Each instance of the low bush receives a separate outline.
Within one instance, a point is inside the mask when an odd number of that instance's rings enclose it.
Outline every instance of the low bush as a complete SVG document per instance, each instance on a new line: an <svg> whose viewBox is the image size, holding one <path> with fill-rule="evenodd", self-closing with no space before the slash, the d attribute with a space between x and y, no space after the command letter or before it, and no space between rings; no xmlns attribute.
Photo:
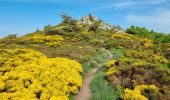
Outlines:
<svg viewBox="0 0 170 100"><path fill-rule="evenodd" d="M48 58L43 54L39 52L33 51L35 50L21 49L11 50L5 49L1 49L0 52L0 68L1 66L0 73L0 96L2 100L13 99L24 99L31 100L35 99L48 100L68 100L68 96L70 92L71 93L76 94L79 90L79 89L82 85L82 78L80 74L82 71L82 66L77 62L73 60L70 60L66 58Z"/></svg>
<svg viewBox="0 0 170 100"><path fill-rule="evenodd" d="M125 33L116 33L112 35L110 39L105 40L103 46L107 48L118 48L122 47L128 49L139 49L139 48L143 50L147 49L151 49L153 46L153 41L149 39L144 38L140 38L136 37L133 35Z"/></svg>
<svg viewBox="0 0 170 100"><path fill-rule="evenodd" d="M142 84L154 84L158 87L160 88L160 96L163 97L169 98L170 93L169 88L170 90L170 80L169 75L170 77L170 73L169 69L167 69L163 68L158 65L151 63L138 59L123 58L116 61L116 64L115 61L111 64L110 63L111 67L106 67L106 76L113 85L114 86L121 86L124 88L128 88L132 89L136 87L135 86ZM126 100L130 100L132 99L128 99ZM139 99L134 99L137 100ZM169 99L164 99L167 100ZM134 100L133 98L132 100Z"/></svg>
<svg viewBox="0 0 170 100"><path fill-rule="evenodd" d="M159 95L159 88L154 85L139 85L135 87L134 90L131 90L127 88L123 91L125 92L123 99L126 100L160 100Z"/></svg>
<svg viewBox="0 0 170 100"><path fill-rule="evenodd" d="M38 34L34 34L32 35L31 35L20 37L18 39L19 42L23 44L33 44L44 43L50 46L62 45L61 44L63 40L64 40L62 36L58 35L48 35Z"/></svg>

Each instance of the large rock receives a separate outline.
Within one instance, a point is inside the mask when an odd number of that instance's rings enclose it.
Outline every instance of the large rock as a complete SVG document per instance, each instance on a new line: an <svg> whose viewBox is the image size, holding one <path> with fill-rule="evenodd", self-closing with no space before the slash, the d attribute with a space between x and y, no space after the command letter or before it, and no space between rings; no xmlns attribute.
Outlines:
<svg viewBox="0 0 170 100"><path fill-rule="evenodd" d="M80 18L79 17L78 24L86 24L91 25L95 22L93 21L99 21L99 19L97 17L91 15L85 16L84 16Z"/></svg>
<svg viewBox="0 0 170 100"><path fill-rule="evenodd" d="M78 24L80 25L81 24L92 25L96 22L99 22L99 27L97 28L101 29L106 30L108 31L111 30L115 32L124 32L124 30L120 27L118 27L114 25L110 25L101 21L101 20L96 17L92 15L87 15L89 16L84 16L78 19Z"/></svg>

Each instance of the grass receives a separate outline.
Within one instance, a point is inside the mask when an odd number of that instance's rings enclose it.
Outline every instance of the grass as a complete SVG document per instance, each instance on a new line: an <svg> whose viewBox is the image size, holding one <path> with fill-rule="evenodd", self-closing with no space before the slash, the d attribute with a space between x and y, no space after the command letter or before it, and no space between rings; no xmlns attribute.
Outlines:
<svg viewBox="0 0 170 100"><path fill-rule="evenodd" d="M75 100L74 97L75 99L75 95L74 94L70 94L69 96L69 100Z"/></svg>
<svg viewBox="0 0 170 100"><path fill-rule="evenodd" d="M98 49L97 52L96 56L94 56L93 60L94 58L94 62L95 61L99 64L104 63L106 63L104 62L108 59L108 55L109 55L107 50L103 48L102 49Z"/></svg>
<svg viewBox="0 0 170 100"><path fill-rule="evenodd" d="M103 56L105 55L109 55L105 53L107 52L105 51L104 50L105 54L97 56L99 60L98 60L100 64L100 67L93 79L90 85L91 91L92 91L92 95L91 100L121 100L123 96L123 91L122 87L119 86L114 88L108 81L105 77L105 70L104 66L103 66L106 61L109 60L107 56ZM117 59L123 57L123 55L121 51L119 50L114 50L116 49L112 50L112 55L113 55L112 59Z"/></svg>
<svg viewBox="0 0 170 100"><path fill-rule="evenodd" d="M106 50L104 49L99 49L95 51L97 52L93 54L95 55L93 55L87 58L89 59L83 63L82 62L83 70L82 77L85 78L88 71L89 71L93 68L95 67L99 67L101 63L102 65L106 60L108 55Z"/></svg>
<svg viewBox="0 0 170 100"><path fill-rule="evenodd" d="M81 66L83 66L83 71L82 76L84 80L86 77L87 72L91 70L93 68L87 64L89 63L85 63Z"/></svg>
<svg viewBox="0 0 170 100"><path fill-rule="evenodd" d="M104 77L104 73L97 73L92 81L93 81L90 86L91 88L91 90L93 94L91 98L91 100L113 100L114 96L113 94L113 90L111 86Z"/></svg>
<svg viewBox="0 0 170 100"><path fill-rule="evenodd" d="M121 100L123 93L123 91L121 87L118 87L116 90L116 88L114 89L112 85L106 80L108 79L105 79L105 76L104 69L102 66L98 71L97 73L94 77L91 84L90 85L91 90L93 94L92 95L91 100Z"/></svg>
<svg viewBox="0 0 170 100"><path fill-rule="evenodd" d="M106 49L97 49L95 53L93 55L89 56L88 55L85 59L84 57L84 61L81 62L83 63L81 63L83 67L83 73L81 73L84 80L86 77L87 72L89 72L92 68L97 67L99 67L101 63L102 65L106 60L108 56L107 51ZM70 94L69 99L70 100L74 100L74 96L76 96L74 94Z"/></svg>
<svg viewBox="0 0 170 100"><path fill-rule="evenodd" d="M125 50L123 49L112 49L112 53L113 57L112 58L116 60L124 57L123 52L125 52Z"/></svg>

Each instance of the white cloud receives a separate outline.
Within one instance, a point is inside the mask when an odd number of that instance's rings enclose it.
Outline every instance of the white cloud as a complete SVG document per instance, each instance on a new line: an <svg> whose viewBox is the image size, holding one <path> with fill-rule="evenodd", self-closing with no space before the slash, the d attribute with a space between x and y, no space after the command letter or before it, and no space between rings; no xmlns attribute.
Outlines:
<svg viewBox="0 0 170 100"><path fill-rule="evenodd" d="M124 9L130 7L137 7L142 6L155 5L167 2L169 0L148 0L140 1L126 0L127 1L113 3L109 4L103 4L99 5L102 6L99 8L114 8L115 10L120 9Z"/></svg>
<svg viewBox="0 0 170 100"><path fill-rule="evenodd" d="M126 2L115 3L111 4L105 4L100 7L103 8L115 8L117 11L117 9L126 8L130 6L133 6L138 4L135 2L130 1L126 1Z"/></svg>
<svg viewBox="0 0 170 100"><path fill-rule="evenodd" d="M170 33L170 10L159 10L161 11L156 11L154 12L150 15L139 15L131 14L126 16L126 19L129 24L134 25L149 27L150 29L154 29L154 30L158 31L158 30L162 32L166 32Z"/></svg>

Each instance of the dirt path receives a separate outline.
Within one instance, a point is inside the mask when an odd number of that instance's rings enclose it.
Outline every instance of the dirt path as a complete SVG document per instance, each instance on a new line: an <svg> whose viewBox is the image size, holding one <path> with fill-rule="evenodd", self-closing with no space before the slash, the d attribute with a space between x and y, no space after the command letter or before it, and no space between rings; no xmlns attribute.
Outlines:
<svg viewBox="0 0 170 100"><path fill-rule="evenodd" d="M91 69L87 74L87 75L84 81L83 80L83 85L79 92L75 97L75 100L90 100L90 98L92 94L91 93L90 86L89 86L92 80L94 75L99 68L100 67L98 67ZM107 59L112 59L112 53L108 50L107 49L108 57Z"/></svg>
<svg viewBox="0 0 170 100"><path fill-rule="evenodd" d="M92 74L95 74L98 69L99 68L92 68L94 69L90 70L90 73L89 71L86 78L83 82L83 85L79 92L75 97L75 100L89 100L91 96L91 91L89 86L92 80L94 75Z"/></svg>

